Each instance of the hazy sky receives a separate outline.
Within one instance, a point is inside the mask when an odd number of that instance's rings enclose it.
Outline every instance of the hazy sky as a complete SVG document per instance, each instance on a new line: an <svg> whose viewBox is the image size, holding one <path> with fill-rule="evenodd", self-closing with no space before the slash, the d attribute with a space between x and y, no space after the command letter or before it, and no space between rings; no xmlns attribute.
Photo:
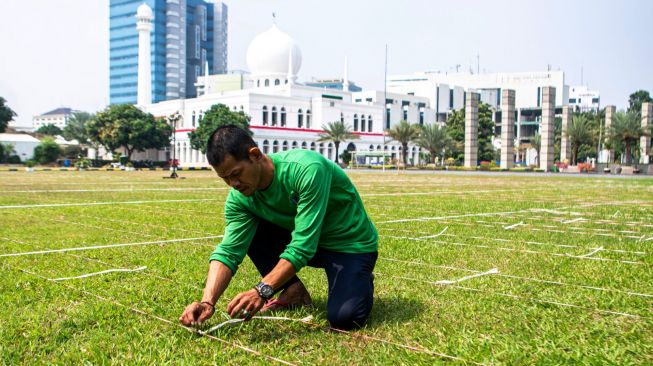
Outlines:
<svg viewBox="0 0 653 366"><path fill-rule="evenodd" d="M462 70L476 69L477 54L480 54L480 70L491 72L542 71L550 65L553 70L564 70L568 85L580 85L582 67L584 84L601 92L602 105L615 104L620 108L626 107L629 93L639 89L653 91L653 35L650 24L653 11L653 1L643 0L618 1L596 0L449 1L299 0L226 0L229 10L228 69L247 69L245 57L248 44L256 35L270 28L272 12L276 12L278 27L295 38L302 50L303 61L299 79L341 77L345 55L349 60L349 78L367 89L383 89L385 43L389 46L388 74L410 73L427 70L452 71L458 63ZM20 124L31 124L32 116L63 106L94 112L104 107L108 101L108 0L1 0L0 6L0 94L19 115L16 119Z"/></svg>

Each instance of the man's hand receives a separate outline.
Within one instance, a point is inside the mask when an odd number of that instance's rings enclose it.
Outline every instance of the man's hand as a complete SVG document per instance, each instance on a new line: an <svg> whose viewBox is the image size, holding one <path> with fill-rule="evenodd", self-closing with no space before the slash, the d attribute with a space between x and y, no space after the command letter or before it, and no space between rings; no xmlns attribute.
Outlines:
<svg viewBox="0 0 653 366"><path fill-rule="evenodd" d="M206 303L193 302L186 308L179 319L182 324L186 326L192 326L201 325L205 321L209 319L214 313L214 308L210 304Z"/></svg>
<svg viewBox="0 0 653 366"><path fill-rule="evenodd" d="M265 305L265 300L260 297L256 289L252 289L250 290L239 294L227 305L227 313L233 318L240 316L245 318L245 320L249 320Z"/></svg>

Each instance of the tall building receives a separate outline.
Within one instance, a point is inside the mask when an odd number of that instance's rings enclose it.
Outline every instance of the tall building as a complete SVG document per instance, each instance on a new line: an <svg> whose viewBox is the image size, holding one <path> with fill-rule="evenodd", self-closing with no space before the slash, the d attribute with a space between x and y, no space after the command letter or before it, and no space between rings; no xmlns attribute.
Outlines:
<svg viewBox="0 0 653 366"><path fill-rule="evenodd" d="M137 30L137 9L145 3L152 11L152 31L150 39L151 69L151 102L157 102L173 99L196 97L195 84L198 76L205 73L207 65L209 74L227 73L227 6L221 2L210 2L202 0L110 0L110 82L110 103L137 103L138 49L139 34Z"/></svg>
<svg viewBox="0 0 653 366"><path fill-rule="evenodd" d="M571 86L569 96L569 105L573 107L577 111L584 112L593 111L597 112L600 108L600 92L595 90L590 90L585 86Z"/></svg>

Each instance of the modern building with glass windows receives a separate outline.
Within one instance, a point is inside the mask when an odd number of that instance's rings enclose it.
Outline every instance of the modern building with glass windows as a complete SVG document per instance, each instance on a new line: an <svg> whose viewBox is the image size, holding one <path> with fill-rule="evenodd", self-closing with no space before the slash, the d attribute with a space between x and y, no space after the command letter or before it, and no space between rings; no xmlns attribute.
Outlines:
<svg viewBox="0 0 653 366"><path fill-rule="evenodd" d="M137 100L138 62L138 33L136 27L136 12L138 7L144 3L151 7L154 17L151 38L151 59L152 103L166 100L196 97L195 83L198 76L205 73L214 74L227 73L227 6L221 2L210 2L202 0L110 0L110 68L109 72L110 104L123 103L135 104Z"/></svg>

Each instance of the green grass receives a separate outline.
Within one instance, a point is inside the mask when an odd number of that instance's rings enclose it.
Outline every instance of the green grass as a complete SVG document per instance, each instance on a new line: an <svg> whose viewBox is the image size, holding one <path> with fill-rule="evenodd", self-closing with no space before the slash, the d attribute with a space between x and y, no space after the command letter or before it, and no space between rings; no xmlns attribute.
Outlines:
<svg viewBox="0 0 653 366"><path fill-rule="evenodd" d="M295 317L314 316L313 324L256 320L219 329L210 339L187 331L176 323L186 304L200 298L210 253L224 231L223 206L227 190L212 172L183 172L184 180L163 180L164 172L52 172L0 172L0 364L275 364L274 358L294 364L436 364L454 362L493 364L653 364L653 180L439 173L355 172L351 175L380 234L380 256L376 269L374 309L367 327L347 335L329 331L325 316L326 280L322 270L306 268L299 273L312 294L316 306L279 315ZM220 311L235 294L251 287L260 277L247 258L217 307ZM10 257L3 254L126 243L155 242L184 238L195 240ZM47 280L116 268L132 268L148 266L143 272L118 273L58 282ZM494 268L501 272L450 285L437 285L436 281L457 279ZM216 314L206 327L224 321L224 314Z"/></svg>

